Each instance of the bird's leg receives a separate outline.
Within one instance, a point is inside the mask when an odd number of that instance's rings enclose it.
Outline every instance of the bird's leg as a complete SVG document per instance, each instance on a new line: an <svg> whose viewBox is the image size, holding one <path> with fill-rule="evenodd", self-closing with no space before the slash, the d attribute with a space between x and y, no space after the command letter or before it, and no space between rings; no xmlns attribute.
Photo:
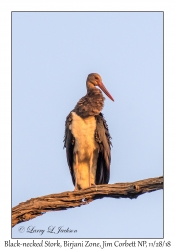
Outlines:
<svg viewBox="0 0 175 250"><path fill-rule="evenodd" d="M90 158L90 162L89 173L89 186L90 188L92 184L91 183L92 167L93 167L93 151Z"/></svg>
<svg viewBox="0 0 175 250"><path fill-rule="evenodd" d="M97 165L97 161L98 151L96 150L95 149L92 153L90 160L91 172L91 181L90 186L96 186L96 175Z"/></svg>
<svg viewBox="0 0 175 250"><path fill-rule="evenodd" d="M78 153L75 153L75 163L74 167L75 175L75 187L74 191L78 190L77 177L78 179Z"/></svg>

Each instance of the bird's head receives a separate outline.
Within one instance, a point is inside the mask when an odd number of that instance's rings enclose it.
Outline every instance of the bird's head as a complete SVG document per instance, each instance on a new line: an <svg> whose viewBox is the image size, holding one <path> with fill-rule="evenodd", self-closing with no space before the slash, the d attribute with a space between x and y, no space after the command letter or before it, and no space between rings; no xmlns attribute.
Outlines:
<svg viewBox="0 0 175 250"><path fill-rule="evenodd" d="M93 88L97 86L113 101L115 100L113 98L105 87L103 83L102 84L102 79L100 75L96 73L92 73L88 75L86 82L87 90L88 92Z"/></svg>

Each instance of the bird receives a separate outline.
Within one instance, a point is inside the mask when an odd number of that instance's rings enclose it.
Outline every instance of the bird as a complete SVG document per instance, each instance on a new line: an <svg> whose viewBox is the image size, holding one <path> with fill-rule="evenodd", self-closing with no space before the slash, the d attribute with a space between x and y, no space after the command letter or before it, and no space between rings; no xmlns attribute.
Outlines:
<svg viewBox="0 0 175 250"><path fill-rule="evenodd" d="M104 102L105 98L102 93L102 90L113 102L114 99L103 84L101 76L97 73L92 73L88 75L86 82L87 94L79 100L74 108L68 115L66 118L65 127L64 143L64 147L66 150L67 161L72 179L73 184L75 187L74 191L76 191L98 185L103 184L108 184L110 175L111 151L112 141L111 143L111 138L106 120L101 112L104 106Z"/></svg>

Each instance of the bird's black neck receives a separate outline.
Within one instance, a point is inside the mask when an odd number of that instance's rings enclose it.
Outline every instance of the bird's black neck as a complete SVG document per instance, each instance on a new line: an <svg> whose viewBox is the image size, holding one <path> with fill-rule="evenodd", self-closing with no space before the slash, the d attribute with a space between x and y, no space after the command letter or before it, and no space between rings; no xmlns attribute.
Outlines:
<svg viewBox="0 0 175 250"><path fill-rule="evenodd" d="M104 104L104 102L105 98L104 98L101 90L97 88L93 87L86 95L87 96L82 97L76 105L74 109L74 113L75 111L79 116L83 117L94 116L99 114L103 108Z"/></svg>

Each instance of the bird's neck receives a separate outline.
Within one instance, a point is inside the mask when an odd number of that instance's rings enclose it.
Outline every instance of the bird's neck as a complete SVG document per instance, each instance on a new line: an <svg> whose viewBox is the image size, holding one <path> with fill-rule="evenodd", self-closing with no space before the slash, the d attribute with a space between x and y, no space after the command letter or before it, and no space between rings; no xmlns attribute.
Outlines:
<svg viewBox="0 0 175 250"><path fill-rule="evenodd" d="M95 87L90 89L88 89L86 96L82 97L79 101L75 107L74 111L80 116L83 117L94 116L99 114L103 108L104 104L104 98L102 93L101 90Z"/></svg>
<svg viewBox="0 0 175 250"><path fill-rule="evenodd" d="M97 87L93 86L95 85L93 84L89 81L86 82L87 93L88 93Z"/></svg>

